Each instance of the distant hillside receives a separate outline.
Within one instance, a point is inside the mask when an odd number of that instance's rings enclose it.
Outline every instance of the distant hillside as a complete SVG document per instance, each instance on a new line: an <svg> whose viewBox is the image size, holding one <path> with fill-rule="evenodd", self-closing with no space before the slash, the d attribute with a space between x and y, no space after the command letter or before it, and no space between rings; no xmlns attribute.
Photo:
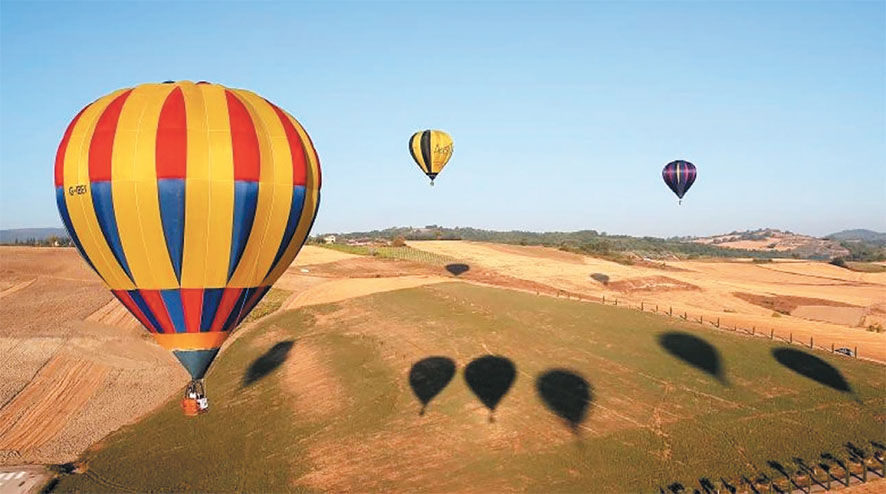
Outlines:
<svg viewBox="0 0 886 494"><path fill-rule="evenodd" d="M409 240L463 240L526 245L543 245L629 263L647 258L653 259L715 257L735 258L739 257L768 259L779 258L828 259L850 253L835 242L802 236L805 240L789 247L785 237L785 249L766 248L767 244L758 249L756 243L749 248L719 245L711 239L679 238L634 237L623 235L611 235L593 230L566 232L495 231L472 228L451 228L433 225L421 228L411 227L398 227L366 232L356 232L336 234L336 243L353 243L388 242L398 238ZM767 232L774 234L775 230L760 230L758 242L771 236ZM751 235L754 232L733 232L734 236ZM313 240L322 241L323 235L317 235Z"/></svg>
<svg viewBox="0 0 886 494"><path fill-rule="evenodd" d="M68 235L65 229L61 228L26 228L24 229L12 229L0 230L0 244L32 243L35 241L39 242L46 241L49 237L54 236L60 239L68 239Z"/></svg>
<svg viewBox="0 0 886 494"><path fill-rule="evenodd" d="M818 238L786 231L766 228L739 232L735 231L727 234L693 239L694 242L709 245L714 245L725 248L774 252L790 252L804 258L831 258L849 255L849 250L842 246L835 240Z"/></svg>
<svg viewBox="0 0 886 494"><path fill-rule="evenodd" d="M839 241L857 241L881 245L886 245L886 233L878 232L865 229L853 229L851 230L846 230L828 235L824 238Z"/></svg>

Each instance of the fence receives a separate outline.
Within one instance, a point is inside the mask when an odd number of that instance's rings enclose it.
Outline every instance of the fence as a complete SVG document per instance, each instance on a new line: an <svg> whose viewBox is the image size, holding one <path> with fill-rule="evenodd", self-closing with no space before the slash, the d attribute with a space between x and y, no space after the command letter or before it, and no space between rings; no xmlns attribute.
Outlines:
<svg viewBox="0 0 886 494"><path fill-rule="evenodd" d="M847 454L842 458L829 453L824 453L816 460L808 462L800 458L793 458L793 466L786 466L774 461L767 462L772 472L758 472L753 479L743 475L736 479L726 479L712 480L708 478L698 478L699 488L675 482L665 487L659 487L658 493L687 494L691 492L709 494L741 493L766 494L782 493L789 494L796 492L811 494L813 490L820 491L829 491L833 488L841 488L864 483L873 480L886 478L886 459L884 453L886 446L876 441L870 441L874 451L870 455L865 447L860 447L850 442L846 443Z"/></svg>
<svg viewBox="0 0 886 494"><path fill-rule="evenodd" d="M640 301L639 303L604 295L593 297L563 290L556 290L554 294L557 298L564 297L570 300L593 302L638 310L645 312L659 313L671 317L676 317L685 321L697 323L701 325L707 324L717 329L737 333L745 334L749 336L766 338L790 344L797 344L813 350L821 350L834 354L851 356L858 359L858 344L852 344L848 351L838 351L847 347L836 348L834 343L828 345L816 345L814 336L809 336L809 340L795 338L793 332L778 332L773 328L743 327L734 322L730 324L718 317L706 320L703 315L697 316L691 316L687 310L674 312L674 307ZM541 291L536 291L536 295L542 295Z"/></svg>

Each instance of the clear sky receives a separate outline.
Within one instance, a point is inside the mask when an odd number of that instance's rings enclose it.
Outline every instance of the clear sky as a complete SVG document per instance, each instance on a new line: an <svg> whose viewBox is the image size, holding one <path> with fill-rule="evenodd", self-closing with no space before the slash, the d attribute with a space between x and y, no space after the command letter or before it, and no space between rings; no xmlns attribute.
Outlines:
<svg viewBox="0 0 886 494"><path fill-rule="evenodd" d="M53 157L65 127L82 106L117 88L172 79L206 80L254 90L292 113L305 125L319 152L324 174L322 202L314 233L429 224L497 229L560 230L588 229L638 235L701 235L767 226L820 235L856 227L886 230L886 8L884 2L600 3L247 3L18 3L2 0L0 18L0 228L59 226L52 183ZM455 139L455 154L433 188L412 161L405 145L411 132L426 128L445 129ZM674 158L695 162L700 176L681 207L661 180L660 169Z"/></svg>

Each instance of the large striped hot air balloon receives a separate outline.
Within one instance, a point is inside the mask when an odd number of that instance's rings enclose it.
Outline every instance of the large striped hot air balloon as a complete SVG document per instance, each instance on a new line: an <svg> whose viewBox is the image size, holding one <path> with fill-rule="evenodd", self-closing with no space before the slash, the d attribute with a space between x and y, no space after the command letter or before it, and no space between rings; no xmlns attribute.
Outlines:
<svg viewBox="0 0 886 494"><path fill-rule="evenodd" d="M432 186L436 177L447 164L453 152L453 142L451 137L445 132L438 130L427 130L414 133L409 140L409 150L416 163L420 168L431 180Z"/></svg>
<svg viewBox="0 0 886 494"><path fill-rule="evenodd" d="M144 85L115 91L86 106L70 123L58 149L55 166L55 186L60 216L81 255L129 311L152 333L160 345L171 350L195 381L201 381L223 342L289 266L305 241L317 213L321 180L318 157L305 130L291 115L253 92L202 82L184 81Z"/></svg>
<svg viewBox="0 0 886 494"><path fill-rule="evenodd" d="M696 179L697 175L696 167L690 162L681 160L676 160L667 164L662 171L662 177L666 184L679 198L679 203L682 203L682 198L692 185Z"/></svg>

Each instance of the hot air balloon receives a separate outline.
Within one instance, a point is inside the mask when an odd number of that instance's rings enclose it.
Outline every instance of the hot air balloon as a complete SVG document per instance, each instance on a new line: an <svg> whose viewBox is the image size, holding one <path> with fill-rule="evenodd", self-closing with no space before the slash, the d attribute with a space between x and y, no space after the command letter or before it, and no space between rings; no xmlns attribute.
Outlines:
<svg viewBox="0 0 886 494"><path fill-rule="evenodd" d="M696 168L691 162L680 160L676 160L667 164L662 171L662 175L665 182L672 191L678 196L680 205L682 202L682 198L695 181L697 174Z"/></svg>
<svg viewBox="0 0 886 494"><path fill-rule="evenodd" d="M87 263L106 283L115 297L152 333L158 343L173 353L192 377L183 403L187 415L206 409L202 380L222 344L293 261L308 235L318 209L321 175L318 157L307 133L291 115L253 92L202 82L180 81L121 89L98 99L79 112L64 132L55 161L55 184L58 210L70 237Z"/></svg>
<svg viewBox="0 0 886 494"><path fill-rule="evenodd" d="M409 141L409 150L413 158L423 172L430 178L432 187L436 177L442 170L449 160L453 152L453 142L451 137L445 132L438 130L425 130L413 134Z"/></svg>

